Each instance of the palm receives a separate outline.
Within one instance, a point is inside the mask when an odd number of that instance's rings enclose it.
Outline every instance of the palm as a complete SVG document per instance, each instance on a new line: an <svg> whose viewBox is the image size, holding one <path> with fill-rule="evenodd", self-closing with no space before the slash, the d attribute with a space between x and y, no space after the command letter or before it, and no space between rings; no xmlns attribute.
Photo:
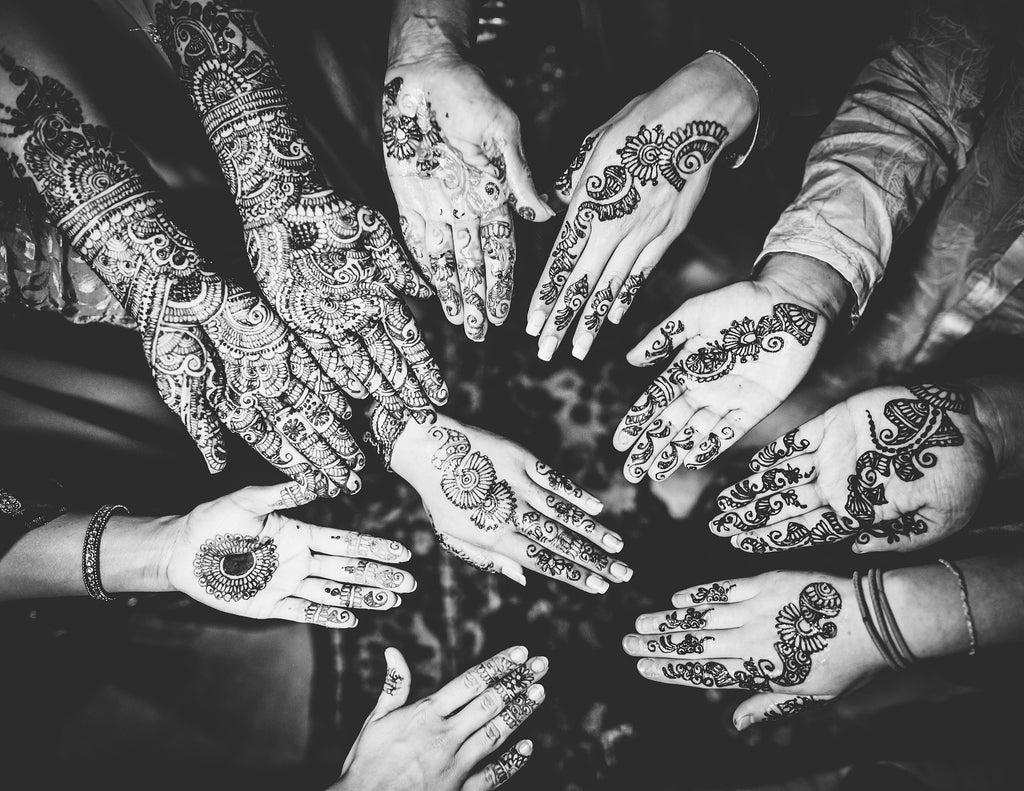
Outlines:
<svg viewBox="0 0 1024 791"><path fill-rule="evenodd" d="M262 289L273 302L276 311L301 337L328 376L354 396L372 395L390 411L399 413L405 405L420 413L431 410L431 400L441 403L448 397L444 382L399 292L422 297L430 292L407 263L382 216L371 210L343 200L330 193L318 193L301 198L278 218L251 228L247 234L249 254Z"/></svg>
<svg viewBox="0 0 1024 791"><path fill-rule="evenodd" d="M636 483L645 475L661 481L683 464L694 470L709 463L779 405L803 378L821 345L826 330L824 318L775 287L755 282L741 282L687 301L629 353L628 360L635 365L653 365L679 350L673 361L636 402L620 423L613 441L619 450L631 449L625 467L626 478Z"/></svg>
<svg viewBox="0 0 1024 791"><path fill-rule="evenodd" d="M923 386L879 388L857 395L787 435L754 457L755 474L722 493L718 502L725 512L712 521L712 530L732 538L734 545L752 552L773 551L836 541L853 536L865 549L914 549L934 543L963 527L977 509L993 465L992 451L976 419L971 415L969 398L952 388Z"/></svg>

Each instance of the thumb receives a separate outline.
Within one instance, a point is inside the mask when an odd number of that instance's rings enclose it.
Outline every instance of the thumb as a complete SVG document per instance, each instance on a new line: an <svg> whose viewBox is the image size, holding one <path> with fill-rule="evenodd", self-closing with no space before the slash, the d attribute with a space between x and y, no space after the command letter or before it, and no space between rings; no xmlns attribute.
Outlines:
<svg viewBox="0 0 1024 791"><path fill-rule="evenodd" d="M520 136L517 130L512 140L506 140L501 149L505 162L507 183L510 191L509 203L519 216L526 220L536 222L544 222L554 217L555 213L539 195L533 181L532 175L524 153Z"/></svg>
<svg viewBox="0 0 1024 791"><path fill-rule="evenodd" d="M821 705L830 700L832 696L821 696L768 693L762 693L748 698L737 707L733 715L733 724L740 732L753 724L771 719L777 719L794 716L809 708Z"/></svg>
<svg viewBox="0 0 1024 791"><path fill-rule="evenodd" d="M385 649L386 671L381 693L374 710L370 716L371 720L378 719L395 710L405 705L409 696L411 685L411 673L404 657L397 648L391 647Z"/></svg>
<svg viewBox="0 0 1024 791"><path fill-rule="evenodd" d="M316 495L295 482L289 482L263 486L253 486L247 487L226 496L225 498L236 506L256 516L265 516L275 511L298 507L316 499Z"/></svg>

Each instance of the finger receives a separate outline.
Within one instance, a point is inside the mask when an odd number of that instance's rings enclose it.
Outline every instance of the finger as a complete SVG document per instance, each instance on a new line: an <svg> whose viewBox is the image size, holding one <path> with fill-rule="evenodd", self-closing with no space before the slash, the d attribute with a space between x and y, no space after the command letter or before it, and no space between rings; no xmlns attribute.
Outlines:
<svg viewBox="0 0 1024 791"><path fill-rule="evenodd" d="M513 560L501 554L472 544L435 530L438 543L441 548L473 566L488 573L499 573L518 583L522 586L526 586L526 579L521 566Z"/></svg>
<svg viewBox="0 0 1024 791"><path fill-rule="evenodd" d="M409 378L412 384L416 384L416 390L409 388L403 389L403 395L406 399L406 404L411 408L410 398L419 398L418 393L423 392L433 404L442 405L448 401L449 391L439 367L426 344L422 334L407 306L402 300L396 299L386 303L383 315L383 322L392 343L415 376ZM425 409L431 409L427 403Z"/></svg>
<svg viewBox="0 0 1024 791"><path fill-rule="evenodd" d="M740 532L769 527L825 505L815 484L801 484L793 488L769 494L740 509L727 511L713 518L710 523L712 531L720 535L733 535Z"/></svg>
<svg viewBox="0 0 1024 791"><path fill-rule="evenodd" d="M264 516L278 510L293 508L306 504L317 498L294 482L287 483L264 486L249 486L225 496L223 499L255 516Z"/></svg>
<svg viewBox="0 0 1024 791"><path fill-rule="evenodd" d="M400 606L403 600L397 593L367 586L341 584L327 579L312 576L300 581L297 590L297 595L312 601L348 609L362 609L381 610L390 609Z"/></svg>
<svg viewBox="0 0 1024 791"><path fill-rule="evenodd" d="M533 686L535 681L541 678L546 674L548 667L547 659L543 657L536 657L523 664L515 667L493 683L478 696L449 718L449 723L457 737L465 740L478 731L494 718L499 716L507 706Z"/></svg>
<svg viewBox="0 0 1024 791"><path fill-rule="evenodd" d="M594 209L588 206L578 209L579 201L575 201L568 211L544 270L531 299L526 329L527 335L538 336L548 321L554 307L589 240L593 222L596 216Z"/></svg>
<svg viewBox="0 0 1024 791"><path fill-rule="evenodd" d="M591 594L604 594L610 587L608 579L568 559L554 550L547 548L542 544L516 534L502 540L503 551L514 558L526 569L530 569L550 578L563 582L573 587Z"/></svg>
<svg viewBox="0 0 1024 791"><path fill-rule="evenodd" d="M633 234L619 241L602 269L596 268L589 256L598 247L594 244L588 247L587 255L582 256L578 264L578 269L600 272L589 300L582 312L582 317L574 334L572 354L579 359L584 359L620 291L620 288L643 247L643 243L637 240L637 234Z"/></svg>
<svg viewBox="0 0 1024 791"><path fill-rule="evenodd" d="M432 223L429 230L427 255L432 276L432 283L446 318L451 324L461 325L463 321L463 302L455 259L454 244L451 227L444 223Z"/></svg>
<svg viewBox="0 0 1024 791"><path fill-rule="evenodd" d="M496 326L503 324L510 312L516 251L512 220L507 205L502 205L481 219L480 236L484 259L486 280L486 310L489 321Z"/></svg>
<svg viewBox="0 0 1024 791"><path fill-rule="evenodd" d="M755 597L762 589L762 584L758 577L751 577L734 580L722 580L683 589L672 595L672 605L678 607L703 604L724 603L736 603Z"/></svg>
<svg viewBox="0 0 1024 791"><path fill-rule="evenodd" d="M733 713L733 725L739 732L756 723L795 716L809 709L817 708L826 704L833 697L771 693L762 693L751 697L742 702Z"/></svg>
<svg viewBox="0 0 1024 791"><path fill-rule="evenodd" d="M640 634L658 634L674 631L694 631L706 629L730 629L743 625L742 612L728 605L696 605L665 611L642 614L635 621L635 631Z"/></svg>
<svg viewBox="0 0 1024 791"><path fill-rule="evenodd" d="M909 552L931 544L937 539L928 535L930 528L934 527L929 521L923 518L918 513L912 512L891 520L885 520L866 526L858 533L852 549L857 554L884 551Z"/></svg>
<svg viewBox="0 0 1024 791"><path fill-rule="evenodd" d="M762 674L753 675L745 665L743 660L726 658L719 660L692 660L676 661L664 659L643 658L637 661L637 670L644 678L661 683L697 687L720 689L734 688L770 692L773 688L770 681Z"/></svg>
<svg viewBox="0 0 1024 791"><path fill-rule="evenodd" d="M537 512L532 510L520 515L517 532L588 569L598 573L614 582L626 582L632 575L632 569L619 560L613 563L606 553L582 536Z"/></svg>
<svg viewBox="0 0 1024 791"><path fill-rule="evenodd" d="M703 631L683 632L670 632L658 635L643 635L631 634L624 637L622 643L623 649L627 654L637 657L668 658L680 656L698 656L702 658L742 657L744 650L743 644L732 636L733 630L719 630L712 632Z"/></svg>
<svg viewBox="0 0 1024 791"><path fill-rule="evenodd" d="M551 218L556 214L546 204L540 196L536 188L526 159L518 129L514 135L510 135L500 142L499 148L505 162L506 179L510 190L509 203L520 217L531 222L543 222Z"/></svg>
<svg viewBox="0 0 1024 791"><path fill-rule="evenodd" d="M523 740L504 753L494 762L488 764L480 771L470 777L462 787L462 791L487 791L498 788L520 771L532 754L533 748L532 742L528 740Z"/></svg>
<svg viewBox="0 0 1024 791"><path fill-rule="evenodd" d="M661 459L657 471L662 472L662 478L675 469L673 462L681 462L687 451L694 447L693 436L695 429L693 418L700 411L684 391L663 410L644 430L631 449L625 463L624 472L626 479L635 483L654 468L655 462Z"/></svg>
<svg viewBox="0 0 1024 791"><path fill-rule="evenodd" d="M608 315L608 320L614 324L620 323L626 312L634 302L638 293L654 268L660 261L674 239L667 235L663 235L650 242L640 254L625 280Z"/></svg>
<svg viewBox="0 0 1024 791"><path fill-rule="evenodd" d="M562 202L568 204L579 183L583 170L586 166L592 154L594 147L600 137L601 131L594 131L583 139L579 148L566 168L555 181L553 187L553 194L559 198Z"/></svg>
<svg viewBox="0 0 1024 791"><path fill-rule="evenodd" d="M630 451L624 464L623 470L624 478L633 483L637 483L643 478L649 466L653 462L655 447L669 441L672 436L671 426L667 423L664 417L658 417L649 424L634 444ZM673 405L681 403L677 401Z"/></svg>
<svg viewBox="0 0 1024 791"><path fill-rule="evenodd" d="M351 359L350 350L341 345L338 339L310 332L302 334L302 341L315 359L318 367L338 389L359 400L370 395L363 382L367 374L359 375L350 365ZM313 388L316 393L320 396L331 411L346 420L351 414L351 406L339 395Z"/></svg>
<svg viewBox="0 0 1024 791"><path fill-rule="evenodd" d="M337 607L313 602L296 597L288 597L277 603L273 611L274 617L286 620L337 629L353 628L358 624L358 620L350 611Z"/></svg>
<svg viewBox="0 0 1024 791"><path fill-rule="evenodd" d="M448 716L479 696L492 684L516 669L522 667L528 656L528 650L523 646L513 646L502 651L472 667L442 687L429 698L437 713L442 716Z"/></svg>
<svg viewBox="0 0 1024 791"><path fill-rule="evenodd" d="M518 695L507 704L498 715L493 717L466 740L458 752L458 758L471 765L475 765L485 756L501 746L515 730L523 724L541 704L545 697L545 688L539 684L533 684L524 692Z"/></svg>
<svg viewBox="0 0 1024 791"><path fill-rule="evenodd" d="M385 282L401 294L416 298L424 298L431 295L431 290L418 271L410 264L383 215L369 207L361 206L357 211L357 218L363 232L362 238ZM418 214L410 213L408 227L409 235L405 239L413 238L416 249L410 243L410 251L422 272L428 265L424 251L425 222Z"/></svg>
<svg viewBox="0 0 1024 791"><path fill-rule="evenodd" d="M411 673L405 658L397 648L389 647L385 649L386 670L381 692L374 709L369 716L369 720L376 720L405 705L408 699L411 687Z"/></svg>
<svg viewBox="0 0 1024 791"><path fill-rule="evenodd" d="M399 542L375 536L313 525L297 520L290 520L296 527L308 529L309 549L314 552L330 555L370 559L390 563L404 562L411 557L410 551Z"/></svg>
<svg viewBox="0 0 1024 791"><path fill-rule="evenodd" d="M462 225L454 228L455 257L463 303L463 324L466 337L474 341L482 341L487 333L486 312L485 269L481 244L479 227L474 225Z"/></svg>
<svg viewBox="0 0 1024 791"><path fill-rule="evenodd" d="M363 331L360 338L375 365L379 368L384 378L397 394L400 401L399 415L406 406L421 423L432 412L430 401L417 379L411 375L408 363L401 349L397 346L392 336L392 329L383 322L396 310L399 316L392 316L392 321L400 321L401 313L408 310L395 295L384 307L382 321L373 322ZM411 315L407 314L409 320L407 326L414 336L420 336Z"/></svg>
<svg viewBox="0 0 1024 791"><path fill-rule="evenodd" d="M685 382L677 373L678 369L671 367L657 377L634 403L621 420L613 436L613 446L620 451L626 450L645 429L673 402L686 392Z"/></svg>
<svg viewBox="0 0 1024 791"><path fill-rule="evenodd" d="M573 273L571 282L561 291L542 330L538 346L538 358L549 361L560 344L568 329L576 319L593 290L593 284L596 279L596 274L578 267Z"/></svg>
<svg viewBox="0 0 1024 791"><path fill-rule="evenodd" d="M731 540L731 545L748 553L761 554L799 548L814 545L833 543L844 540L855 534L860 527L855 520L846 516L839 516L830 508L819 508L772 526L734 535Z"/></svg>
<svg viewBox="0 0 1024 791"><path fill-rule="evenodd" d="M400 414L404 408L404 402L372 358L362 337L355 333L346 331L333 339L337 352L344 357L353 376L358 379L365 394L373 398L386 410L394 414Z"/></svg>
<svg viewBox="0 0 1024 791"><path fill-rule="evenodd" d="M807 453L815 453L820 446L823 436L825 423L824 419L828 412L823 415L819 416L799 427L788 432L782 437L774 441L754 454L748 465L751 471L756 473L777 465L786 459Z"/></svg>
<svg viewBox="0 0 1024 791"><path fill-rule="evenodd" d="M622 537L597 522L578 506L539 487L531 487L524 496L527 503L545 515L551 517L605 548L608 552L617 553L623 548Z"/></svg>
<svg viewBox="0 0 1024 791"><path fill-rule="evenodd" d="M311 574L339 583L369 586L393 591L397 593L407 593L416 589L417 585L415 578L407 571L397 569L392 566L363 559L325 555L315 555L311 561Z"/></svg>
<svg viewBox="0 0 1024 791"><path fill-rule="evenodd" d="M595 496L580 487L567 476L558 472L541 461L534 459L532 464L527 463L526 468L527 475L536 483L551 492L577 504L591 515L597 515L603 508L603 503Z"/></svg>
<svg viewBox="0 0 1024 791"><path fill-rule="evenodd" d="M720 493L716 500L718 508L722 511L739 509L768 494L791 488L801 483L811 483L817 479L817 469L815 457L809 453L801 456L791 457L779 465L748 476Z"/></svg>
<svg viewBox="0 0 1024 791"><path fill-rule="evenodd" d="M697 440L695 447L683 461L684 465L689 469L700 469L716 459L744 435L749 427L757 421L751 418L743 409L733 409L719 419L702 437Z"/></svg>
<svg viewBox="0 0 1024 791"><path fill-rule="evenodd" d="M211 473L221 472L226 466L227 458L226 438L220 422L206 398L203 380L178 374L166 373L154 367L153 374L161 399L177 416L201 453ZM212 353L207 351L206 358L209 369L205 378L207 387L218 378L212 368Z"/></svg>

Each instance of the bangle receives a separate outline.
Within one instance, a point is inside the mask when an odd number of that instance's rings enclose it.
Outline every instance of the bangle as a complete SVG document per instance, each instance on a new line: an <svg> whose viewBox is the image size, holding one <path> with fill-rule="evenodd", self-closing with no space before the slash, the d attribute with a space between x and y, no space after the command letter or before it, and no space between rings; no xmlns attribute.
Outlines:
<svg viewBox="0 0 1024 791"><path fill-rule="evenodd" d="M879 621L879 631L891 654L900 668L905 669L911 665L916 659L910 650L902 635L884 590L883 572L876 568L869 571L868 580L876 617Z"/></svg>
<svg viewBox="0 0 1024 791"><path fill-rule="evenodd" d="M117 504L101 506L90 520L86 530L83 548L82 565L84 583L89 596L94 599L105 602L111 602L115 599L108 594L102 586L100 574L100 543L102 535L112 515L118 511L129 512L125 506Z"/></svg>
<svg viewBox="0 0 1024 791"><path fill-rule="evenodd" d="M968 656L974 656L977 651L977 639L976 630L969 602L967 589L965 579L959 568L953 563L944 559L939 559L938 562L946 568L957 578L962 606L963 611L967 627L970 647L969 646Z"/></svg>
<svg viewBox="0 0 1024 791"><path fill-rule="evenodd" d="M887 646L883 641L876 627L867 603L861 584L861 575L858 571L853 573L853 583L860 613L866 629L876 648L889 666L894 669L901 669L894 656L889 651Z"/></svg>

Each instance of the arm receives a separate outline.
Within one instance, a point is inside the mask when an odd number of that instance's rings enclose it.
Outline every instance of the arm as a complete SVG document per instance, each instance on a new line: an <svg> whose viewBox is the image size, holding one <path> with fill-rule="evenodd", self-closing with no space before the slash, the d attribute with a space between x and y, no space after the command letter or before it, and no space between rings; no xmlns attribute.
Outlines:
<svg viewBox="0 0 1024 791"><path fill-rule="evenodd" d="M963 166L974 139L973 118L983 95L990 46L970 29L950 19L923 15L916 18L908 38L869 64L858 78L836 116L811 151L801 192L769 234L755 268L775 256L794 253L813 258L839 273L845 282L832 287L829 301L845 300L845 287L853 290L852 316L857 319L884 274L894 239L907 228L923 205Z"/></svg>

